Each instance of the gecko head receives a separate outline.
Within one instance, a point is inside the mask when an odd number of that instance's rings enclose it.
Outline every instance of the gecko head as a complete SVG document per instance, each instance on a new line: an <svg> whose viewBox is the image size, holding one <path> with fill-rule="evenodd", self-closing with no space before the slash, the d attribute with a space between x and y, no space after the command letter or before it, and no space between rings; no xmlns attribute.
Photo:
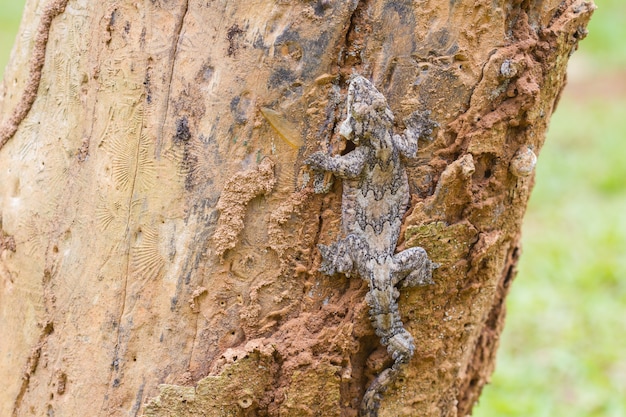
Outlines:
<svg viewBox="0 0 626 417"><path fill-rule="evenodd" d="M379 128L388 129L392 128L394 117L383 94L379 92L371 82L361 75L356 75L351 78L348 90L348 94L346 104L346 118L340 126L340 135L357 144L364 138L373 138L378 136L369 130Z"/></svg>

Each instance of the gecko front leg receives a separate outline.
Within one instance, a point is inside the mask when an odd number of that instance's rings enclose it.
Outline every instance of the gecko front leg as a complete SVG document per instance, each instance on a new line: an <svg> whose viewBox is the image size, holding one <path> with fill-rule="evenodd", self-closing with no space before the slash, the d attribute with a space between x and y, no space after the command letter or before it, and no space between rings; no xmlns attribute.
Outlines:
<svg viewBox="0 0 626 417"><path fill-rule="evenodd" d="M367 152L363 147L358 147L344 156L331 156L321 151L313 153L305 162L312 170L330 172L339 177L350 179L355 178L360 175L367 159Z"/></svg>
<svg viewBox="0 0 626 417"><path fill-rule="evenodd" d="M403 134L394 134L392 139L395 146L404 157L412 159L416 157L418 146L418 140L421 138L426 139L430 139L432 133L434 128L438 127L438 124L430 119L430 111L421 112L415 111L408 117L404 121L406 128Z"/></svg>

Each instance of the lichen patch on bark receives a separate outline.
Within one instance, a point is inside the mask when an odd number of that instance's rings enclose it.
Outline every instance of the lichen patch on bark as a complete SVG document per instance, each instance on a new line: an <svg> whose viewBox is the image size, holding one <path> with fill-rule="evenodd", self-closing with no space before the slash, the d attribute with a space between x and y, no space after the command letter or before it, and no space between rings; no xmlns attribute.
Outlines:
<svg viewBox="0 0 626 417"><path fill-rule="evenodd" d="M147 417L166 417L177 416L183 417L207 416L242 416L253 415L258 408L267 407L265 395L276 375L277 367L273 357L274 353L271 346L257 346L243 352L238 352L238 356L231 356L229 363L223 367L219 374L206 377L200 380L193 386L184 386L165 384L159 386L159 395L149 401L145 408L143 415Z"/></svg>

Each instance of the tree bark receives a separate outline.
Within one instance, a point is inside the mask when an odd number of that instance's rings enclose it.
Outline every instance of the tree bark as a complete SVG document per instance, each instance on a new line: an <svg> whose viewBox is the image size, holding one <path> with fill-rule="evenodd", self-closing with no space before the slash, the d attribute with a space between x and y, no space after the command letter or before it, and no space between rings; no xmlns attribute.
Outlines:
<svg viewBox="0 0 626 417"><path fill-rule="evenodd" d="M0 289L0 415L291 416L355 416L368 383L392 363L370 325L366 300L367 285L357 277L325 276L318 271L321 259L315 244L336 241L341 225L341 181L326 177L327 194L313 194L305 157L318 149L338 154L350 149L335 129L344 116L347 81L352 73L364 74L385 96L398 121L417 110L428 110L439 125L433 142L421 141L417 160L407 162L412 199L398 250L421 245L439 265L432 286L401 289L400 310L405 326L417 341L414 357L381 401L380 416L468 416L491 372L504 317L504 299L515 274L521 222L533 182L534 165L565 79L566 61L583 36L594 5L584 0L421 1L385 0L125 1L29 0L1 92Z"/></svg>

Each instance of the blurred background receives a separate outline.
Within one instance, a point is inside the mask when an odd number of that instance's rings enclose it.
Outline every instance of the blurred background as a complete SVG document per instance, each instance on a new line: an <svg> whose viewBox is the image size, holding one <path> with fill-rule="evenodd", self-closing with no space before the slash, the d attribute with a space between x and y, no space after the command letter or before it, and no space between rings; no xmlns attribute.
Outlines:
<svg viewBox="0 0 626 417"><path fill-rule="evenodd" d="M508 314L499 352L496 371L474 411L474 417L516 416L533 417L626 417L626 0L595 0L598 7L588 28L589 34L570 61L567 86L552 120L546 143L540 154L535 186L524 223L523 250L518 273L507 302ZM0 77L4 70L18 27L24 0L0 0Z"/></svg>

